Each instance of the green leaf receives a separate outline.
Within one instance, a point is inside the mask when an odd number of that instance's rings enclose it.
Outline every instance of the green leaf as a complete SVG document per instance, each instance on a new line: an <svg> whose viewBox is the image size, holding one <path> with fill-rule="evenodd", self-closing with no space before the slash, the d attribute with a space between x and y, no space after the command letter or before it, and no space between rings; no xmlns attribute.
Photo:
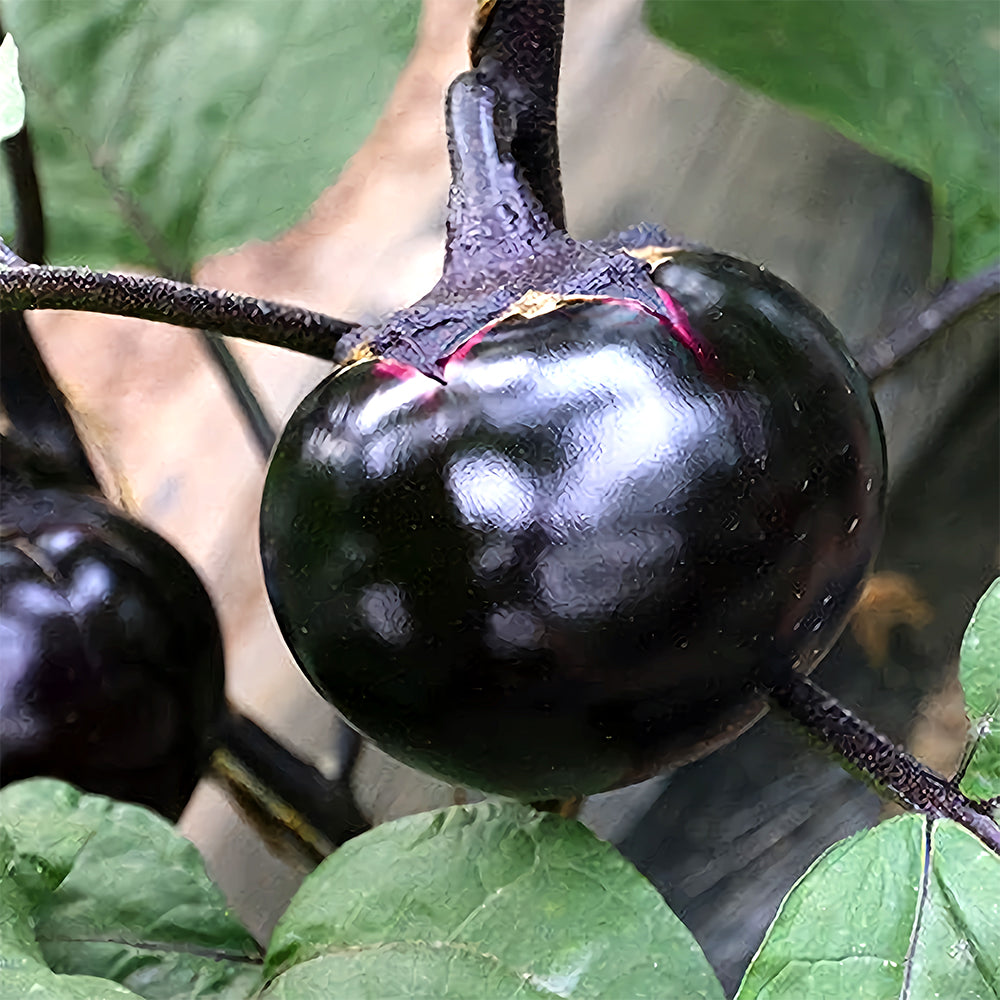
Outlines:
<svg viewBox="0 0 1000 1000"><path fill-rule="evenodd" d="M27 997L43 1000L108 1000L135 997L134 993L109 981L86 976L58 976L47 967L35 936L31 895L22 882L14 840L6 828L0 825L0 1000L22 1000Z"/></svg>
<svg viewBox="0 0 1000 1000"><path fill-rule="evenodd" d="M13 839L5 828L0 825L0 908L0 972L20 968L31 968L45 964L35 936L32 918L32 903L28 893L17 877L16 853Z"/></svg>
<svg viewBox="0 0 1000 1000"><path fill-rule="evenodd" d="M693 939L649 883L609 845L598 840L582 825L514 803L487 802L412 816L381 826L347 843L308 877L274 932L266 960L265 976L276 978L266 996L309 999L335 995L341 1000L363 997L490 997L525 996L667 998L722 998L722 989Z"/></svg>
<svg viewBox="0 0 1000 1000"><path fill-rule="evenodd" d="M140 1000L137 994L119 985L97 977L55 974L42 965L33 970L0 968L0 1000Z"/></svg>
<svg viewBox="0 0 1000 1000"><path fill-rule="evenodd" d="M1000 989L1000 859L963 828L951 822L910 815L898 817L834 846L822 856L786 897L737 994L737 1000L796 1000L806 997L851 997L860 1000L927 1000L944 997L961 1000L995 996Z"/></svg>
<svg viewBox="0 0 1000 1000"><path fill-rule="evenodd" d="M972 724L973 740L966 754L967 765L960 786L964 793L974 799L988 799L1000 796L1000 579L996 579L979 602L963 639L960 657L960 678L965 694L967 713Z"/></svg>
<svg viewBox="0 0 1000 1000"><path fill-rule="evenodd" d="M414 942L345 950L295 965L278 977L262 995L262 1000L325 1000L333 996L343 1000L495 1000L546 998L562 995L543 988L535 988L517 971L506 966L494 956L439 942Z"/></svg>
<svg viewBox="0 0 1000 1000"><path fill-rule="evenodd" d="M951 233L949 273L959 278L991 264L1000 254L1000 89L997 85L1000 7L994 0L950 0L938 3L921 0L828 0L818 3L777 0L651 0L645 5L649 25L657 35L723 72L777 100L810 113L870 149L930 179L945 222L941 234Z"/></svg>
<svg viewBox="0 0 1000 1000"><path fill-rule="evenodd" d="M244 1000L260 981L260 950L247 931L228 912L220 890L208 879L200 854L163 819L146 809L78 791L67 784L48 779L34 779L6 786L0 793L0 813L14 849L9 868L13 883L28 902L39 953L54 973L100 977L120 983L149 1000ZM31 957L17 941L8 946L5 939L0 964L6 964L7 956Z"/></svg>
<svg viewBox="0 0 1000 1000"><path fill-rule="evenodd" d="M203 256L255 238L268 238L297 221L353 154L372 127L411 46L419 9L418 0L286 0L262 4L237 0L8 0L4 6L5 23L20 45L22 74L50 227L52 260L142 264L181 274Z"/></svg>
<svg viewBox="0 0 1000 1000"><path fill-rule="evenodd" d="M11 35L7 34L0 43L0 141L17 133L24 123L25 100L18 76L18 51Z"/></svg>

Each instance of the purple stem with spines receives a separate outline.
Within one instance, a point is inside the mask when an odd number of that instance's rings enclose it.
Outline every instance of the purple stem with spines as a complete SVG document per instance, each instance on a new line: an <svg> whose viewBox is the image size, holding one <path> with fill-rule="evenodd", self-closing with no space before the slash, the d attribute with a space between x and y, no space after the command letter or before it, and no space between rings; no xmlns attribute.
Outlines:
<svg viewBox="0 0 1000 1000"><path fill-rule="evenodd" d="M843 706L835 697L790 667L784 666L772 670L761 678L760 688L769 700L802 726L821 743L838 754L847 763L904 805L932 818L948 818L963 826L995 853L1000 855L1000 827L974 802L966 797L954 784L924 765Z"/></svg>
<svg viewBox="0 0 1000 1000"><path fill-rule="evenodd" d="M0 267L0 311L24 309L70 309L146 319L187 328L213 328L223 335L239 337L331 360L339 340L357 326L317 312L220 290L213 290L160 277L93 271L81 268L28 266Z"/></svg>

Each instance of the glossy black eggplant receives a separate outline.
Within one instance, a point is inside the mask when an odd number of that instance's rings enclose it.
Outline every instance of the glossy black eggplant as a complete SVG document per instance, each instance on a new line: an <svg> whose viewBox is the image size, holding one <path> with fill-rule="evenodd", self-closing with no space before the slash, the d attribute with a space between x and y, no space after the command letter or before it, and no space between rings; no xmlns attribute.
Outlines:
<svg viewBox="0 0 1000 1000"><path fill-rule="evenodd" d="M0 782L38 775L58 777L91 791L147 805L174 820L184 807L211 752L211 736L224 705L223 649L210 599L191 567L163 538L136 523L97 496L54 489L35 489L5 480L0 515Z"/></svg>
<svg viewBox="0 0 1000 1000"><path fill-rule="evenodd" d="M708 251L654 253L662 310L613 299L569 304L536 318L513 317L473 335L443 362L440 382L391 358L361 360L332 376L303 402L286 428L269 469L262 510L262 549L269 594L284 636L312 682L365 734L393 755L451 780L529 800L593 793L641 779L669 764L689 760L739 734L764 708L752 689L758 666L778 656L810 670L839 632L879 542L884 478L884 445L868 388L829 323L793 289L755 266Z"/></svg>

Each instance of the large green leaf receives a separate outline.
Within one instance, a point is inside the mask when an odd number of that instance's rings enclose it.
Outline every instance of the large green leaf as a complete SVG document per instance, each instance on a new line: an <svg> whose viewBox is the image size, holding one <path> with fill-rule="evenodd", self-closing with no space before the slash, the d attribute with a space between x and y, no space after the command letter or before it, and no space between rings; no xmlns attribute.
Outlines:
<svg viewBox="0 0 1000 1000"><path fill-rule="evenodd" d="M0 792L0 817L13 848L7 867L13 904L23 918L26 906L37 952L24 937L22 921L4 933L0 947L0 966L12 965L25 975L33 974L29 961L42 957L49 968L39 968L40 982L50 982L51 972L68 976L94 976L120 983L148 1000L245 1000L260 980L260 951L248 932L230 914L220 891L208 878L198 851L164 820L146 809L79 792L63 783L47 779L34 779L9 785ZM6 879L4 905L8 905Z"/></svg>
<svg viewBox="0 0 1000 1000"><path fill-rule="evenodd" d="M412 43L419 6L417 0L280 0L3 0L4 25L16 38L50 227L50 255L55 262L142 263L180 274L204 255L256 238L268 238L297 220L336 175L370 130Z"/></svg>
<svg viewBox="0 0 1000 1000"><path fill-rule="evenodd" d="M993 0L825 0L819 3L772 0L647 0L647 19L656 34L734 78L782 102L811 113L867 147L932 180L944 220L943 236L951 229L950 272L959 277L984 267L1000 256L1000 88L998 84L998 47L1000 43L1000 5Z"/></svg>
<svg viewBox="0 0 1000 1000"><path fill-rule="evenodd" d="M598 840L580 824L511 803L487 802L404 818L350 841L308 877L275 930L268 952L265 974L276 978L265 996L301 1000L406 997L441 998L540 996L692 1000L722 997L721 987L693 939L648 882L609 845Z"/></svg>
<svg viewBox="0 0 1000 1000"><path fill-rule="evenodd" d="M960 678L965 694L967 713L972 724L973 742L967 755L967 764L960 787L965 794L976 799L990 799L1000 796L1000 578L990 587L977 605L962 643L960 661Z"/></svg>
<svg viewBox="0 0 1000 1000"><path fill-rule="evenodd" d="M805 997L851 997L860 1000L928 1000L945 997L951 1000L979 1000L1000 993L1000 859L964 829L953 823L911 815L895 818L832 847L809 871L787 897L743 981L736 1000L801 1000Z"/></svg>

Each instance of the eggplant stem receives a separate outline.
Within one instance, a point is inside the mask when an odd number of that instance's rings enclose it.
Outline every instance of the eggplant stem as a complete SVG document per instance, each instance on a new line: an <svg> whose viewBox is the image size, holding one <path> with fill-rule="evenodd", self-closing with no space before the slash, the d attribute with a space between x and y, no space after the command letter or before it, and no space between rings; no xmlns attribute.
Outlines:
<svg viewBox="0 0 1000 1000"><path fill-rule="evenodd" d="M772 702L804 727L823 744L841 756L850 768L860 773L903 805L933 818L951 819L973 833L989 849L1000 856L1000 827L951 782L924 765L843 706L836 698L788 665L781 665L760 682L760 687Z"/></svg>
<svg viewBox="0 0 1000 1000"><path fill-rule="evenodd" d="M871 383L877 381L895 369L935 337L967 314L993 303L994 311L1000 294L1000 266L992 266L965 280L947 285L926 304L911 312L888 333L866 348L857 358L858 366Z"/></svg>
<svg viewBox="0 0 1000 1000"><path fill-rule="evenodd" d="M515 261L528 255L534 245L540 244L557 231L539 202L521 180L516 164L503 144L495 129L496 93L469 72L458 77L450 87L447 104L448 141L452 175L447 228L447 250L442 283L454 289L470 282L481 283L484 269Z"/></svg>
<svg viewBox="0 0 1000 1000"><path fill-rule="evenodd" d="M470 55L476 78L498 94L497 132L520 169L524 181L556 228L565 230L565 215L560 173L557 127L557 96L564 21L564 0L486 0L480 3L479 19L470 39Z"/></svg>
<svg viewBox="0 0 1000 1000"><path fill-rule="evenodd" d="M338 320L321 313L220 290L212 290L160 277L93 271L83 268L36 266L10 266L11 252L0 242L0 257L7 266L0 268L0 311L35 309L66 309L140 318L188 328L217 330L222 335L239 337L332 360L337 343L345 335L356 328L356 324Z"/></svg>
<svg viewBox="0 0 1000 1000"><path fill-rule="evenodd" d="M329 780L314 767L302 760L249 718L230 710L222 718L216 736L218 747L212 757L210 774L226 786L266 839L274 840L281 831L302 849L313 861L317 861L348 840L368 829L370 825L361 813L353 796L350 781L354 761L350 756L344 760L338 777Z"/></svg>

